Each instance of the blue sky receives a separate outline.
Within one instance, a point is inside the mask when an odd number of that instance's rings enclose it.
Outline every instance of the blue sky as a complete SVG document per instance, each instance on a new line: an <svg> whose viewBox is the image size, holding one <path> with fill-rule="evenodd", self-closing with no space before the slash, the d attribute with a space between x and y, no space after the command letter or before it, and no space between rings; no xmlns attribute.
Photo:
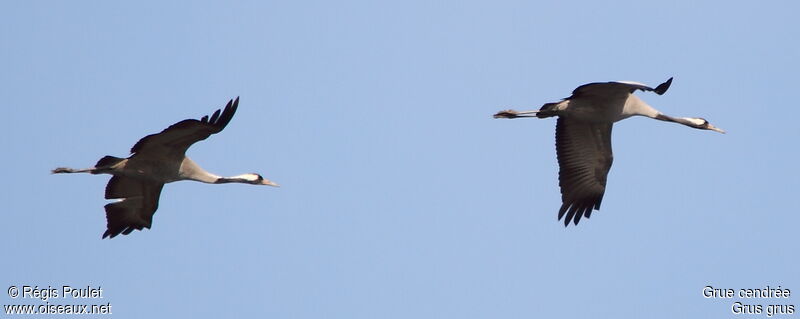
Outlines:
<svg viewBox="0 0 800 319"><path fill-rule="evenodd" d="M797 2L642 1L424 1L380 2L366 1L110 2L17 1L0 3L1 49L0 92L5 106L3 220L0 230L4 258L0 268L2 286L102 286L114 318L237 317L292 318L633 318L730 317L733 301L755 304L800 304L796 295L786 300L710 300L702 297L703 286L740 289L782 286L800 292L797 250L798 136L796 93L800 52ZM629 80L656 85L673 76L676 80L666 95L638 94L656 108L672 116L699 116L728 131L725 135L637 117L614 125L614 160L602 209L573 228L555 220L560 204L552 120L493 120L491 114L505 108L532 109L567 96L578 85L594 81ZM101 241L105 225L103 192L108 176L48 174L56 166L89 167L104 155L124 156L137 140L178 121L209 114L237 95L242 97L239 111L225 131L193 146L187 154L209 171L222 175L256 172L283 185L279 188L178 182L165 186L152 229ZM3 304L41 303L2 295ZM62 298L53 304L76 303Z"/></svg>

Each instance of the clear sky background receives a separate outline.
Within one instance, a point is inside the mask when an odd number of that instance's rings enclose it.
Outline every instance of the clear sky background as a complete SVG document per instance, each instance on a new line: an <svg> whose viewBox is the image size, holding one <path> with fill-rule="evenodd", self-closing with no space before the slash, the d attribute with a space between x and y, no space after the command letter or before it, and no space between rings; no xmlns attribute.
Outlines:
<svg viewBox="0 0 800 319"><path fill-rule="evenodd" d="M0 280L3 304L44 304L39 300L11 299L5 292L8 286L103 286L104 300L50 300L51 304L111 303L114 318L731 318L731 303L800 305L798 238L798 85L800 42L797 2L663 1L344 1L135 2L7 1L0 4L0 95L4 104L3 173ZM630 80L656 85L674 76L674 83L666 95L637 94L668 115L703 117L729 132L724 135L644 118L633 118L614 125L614 160L602 209L575 227L556 221L560 201L552 119L494 120L491 115L504 108L534 109L567 96L576 86L595 81ZM180 182L166 185L151 229L101 241L106 225L103 194L108 175L50 175L55 166L90 167L104 155L126 156L135 141L181 120L210 114L238 95L241 107L225 131L193 146L187 154L209 171L226 176L255 171L283 185L279 188ZM700 293L706 285L733 289L783 286L792 289L793 297L779 300L708 300Z"/></svg>

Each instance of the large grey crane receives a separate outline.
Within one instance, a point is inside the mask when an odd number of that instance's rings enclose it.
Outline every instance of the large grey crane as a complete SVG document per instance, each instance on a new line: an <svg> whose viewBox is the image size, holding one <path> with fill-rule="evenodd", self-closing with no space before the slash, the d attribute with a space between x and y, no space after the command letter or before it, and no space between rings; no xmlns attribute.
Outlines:
<svg viewBox="0 0 800 319"><path fill-rule="evenodd" d="M562 196L562 203L558 215L559 220L565 216L564 223L566 227L572 220L576 226L582 217L589 218L593 210L599 210L605 189L607 177L613 161L611 142L612 123L634 116L644 116L659 120L679 123L693 128L726 133L702 118L671 117L661 113L633 94L637 90L652 91L659 95L664 94L672 83L671 78L654 89L640 83L626 81L591 83L580 86L573 91L571 96L559 102L545 104L537 111L521 111L508 110L495 113L494 118L509 118L530 117L545 118L557 116L556 131L556 148L559 167L559 184Z"/></svg>
<svg viewBox="0 0 800 319"><path fill-rule="evenodd" d="M103 236L112 238L120 234L127 235L133 231L151 227L153 215L157 209L161 191L165 183L183 180L190 180L213 184L234 183L242 183L260 185L278 186L277 184L264 178L260 174L250 173L227 177L223 177L207 172L184 154L191 145L223 130L230 121L238 108L239 97L234 100L230 100L222 111L218 110L210 117L204 116L200 120L188 119L175 123L159 133L146 136L138 141L131 150L132 155L127 158L108 156L103 157L92 168L76 169L61 167L54 169L51 173L76 173L109 174L113 175L106 187L105 199L118 199L118 201L105 205L107 228Z"/></svg>

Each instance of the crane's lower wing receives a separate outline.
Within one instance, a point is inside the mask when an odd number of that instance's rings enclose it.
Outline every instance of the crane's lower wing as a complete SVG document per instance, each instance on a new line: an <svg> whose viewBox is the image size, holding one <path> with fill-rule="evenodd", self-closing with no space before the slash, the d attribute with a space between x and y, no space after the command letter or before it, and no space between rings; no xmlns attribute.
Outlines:
<svg viewBox="0 0 800 319"><path fill-rule="evenodd" d="M612 123L589 123L566 118L558 118L556 128L556 145L559 168L559 184L562 196L562 204L558 216L559 220L566 215L564 222L566 227L572 220L576 226L582 217L589 218L593 209L599 210L605 189L607 176L613 161L611 145L611 139Z"/></svg>
<svg viewBox="0 0 800 319"><path fill-rule="evenodd" d="M113 176L106 187L106 199L121 199L119 201L105 205L107 221L107 229L103 235L103 238L109 237L112 238L120 234L127 235L134 230L140 230L151 227L153 216L158 207L159 197L164 184L162 183L122 176Z"/></svg>

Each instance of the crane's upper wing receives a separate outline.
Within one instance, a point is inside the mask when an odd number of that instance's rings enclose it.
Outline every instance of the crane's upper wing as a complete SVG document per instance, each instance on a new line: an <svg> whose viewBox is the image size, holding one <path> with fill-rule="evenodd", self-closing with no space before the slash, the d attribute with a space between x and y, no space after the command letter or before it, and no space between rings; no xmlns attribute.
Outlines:
<svg viewBox="0 0 800 319"><path fill-rule="evenodd" d="M151 227L153 216L158 207L159 197L164 184L157 182L116 175L111 178L106 187L105 199L122 199L116 202L105 205L107 221L107 229L103 235L103 238L109 237L112 238L120 234L126 235L135 230L140 230Z"/></svg>
<svg viewBox="0 0 800 319"><path fill-rule="evenodd" d="M211 117L205 116L199 120L191 119L184 120L170 126L159 133L149 135L139 140L131 149L131 153L150 153L162 155L169 154L180 156L184 155L186 150L194 143L206 139L211 135L222 131L230 121L238 108L239 99L238 97L234 100L230 100L222 111L218 109Z"/></svg>
<svg viewBox="0 0 800 319"><path fill-rule="evenodd" d="M673 78L670 78L665 82L657 86L655 89L641 83L628 81L604 82L591 83L580 86L573 91L570 98L594 96L600 96L609 97L618 94L628 94L632 93L636 90L649 91L653 91L658 94L661 95L665 93L671 85Z"/></svg>
<svg viewBox="0 0 800 319"><path fill-rule="evenodd" d="M589 218L593 209L599 210L605 189L607 176L611 167L613 160L611 145L611 139L612 123L589 123L561 117L557 119L556 132L556 147L559 166L559 184L562 195L562 204L558 216L559 220L566 214L564 222L566 227L572 220L576 226L583 216Z"/></svg>

